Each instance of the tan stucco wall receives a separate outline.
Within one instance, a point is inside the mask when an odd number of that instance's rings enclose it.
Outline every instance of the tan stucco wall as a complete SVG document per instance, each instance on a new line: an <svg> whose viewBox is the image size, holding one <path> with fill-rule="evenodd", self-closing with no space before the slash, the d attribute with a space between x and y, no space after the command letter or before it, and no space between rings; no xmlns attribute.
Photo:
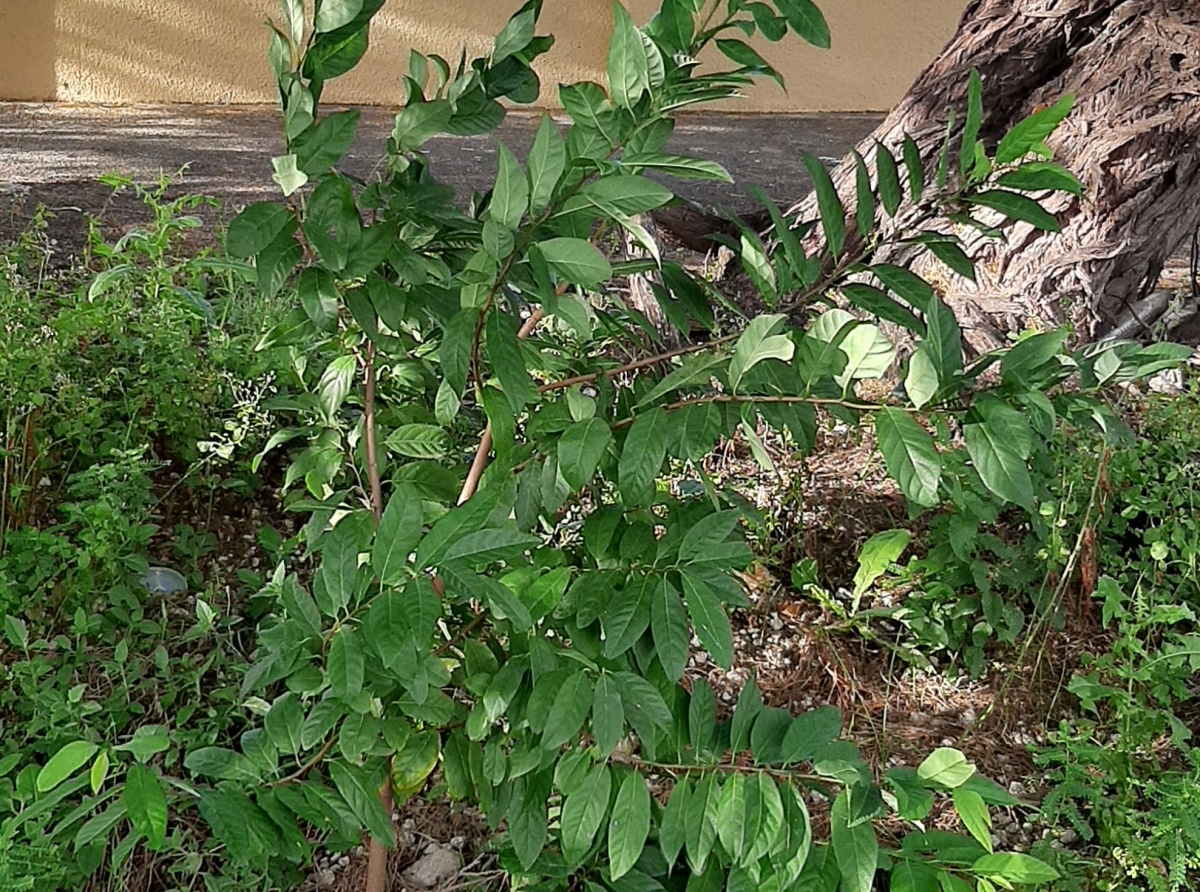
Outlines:
<svg viewBox="0 0 1200 892"><path fill-rule="evenodd" d="M266 64L264 19L278 12L277 0L0 0L0 99L47 99L91 103L183 102L250 103L274 101ZM727 106L730 111L848 111L885 109L891 105L950 35L967 0L826 0L821 4L833 32L833 49L824 53L790 37L780 44L758 46L788 82L787 95L769 83ZM330 87L326 97L332 101L390 105L396 101L409 47L454 57L465 43L470 55L486 53L492 36L521 0L388 0L372 28L372 48L362 66ZM611 21L610 0L547 0L542 29L557 34L558 44L539 66L545 85L582 79L603 80L604 54ZM640 23L659 5L654 0L625 0ZM549 88L543 96L552 104L555 90Z"/></svg>
<svg viewBox="0 0 1200 892"><path fill-rule="evenodd" d="M55 27L54 4L51 0L0 0L0 99L44 99L53 96L55 85Z"/></svg>

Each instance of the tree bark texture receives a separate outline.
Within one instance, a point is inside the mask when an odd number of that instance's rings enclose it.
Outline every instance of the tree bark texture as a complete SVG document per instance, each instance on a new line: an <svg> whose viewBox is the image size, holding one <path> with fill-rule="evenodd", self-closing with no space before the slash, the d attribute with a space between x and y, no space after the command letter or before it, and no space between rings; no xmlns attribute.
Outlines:
<svg viewBox="0 0 1200 892"><path fill-rule="evenodd" d="M877 139L897 156L906 132L918 142L927 169L933 169L944 138L948 107L964 118L969 71L978 69L984 83L984 117L980 138L993 145L1013 124L1070 92L1076 95L1075 109L1049 142L1057 161L1079 176L1087 189L1083 199L1058 194L1045 203L1063 227L1060 234L1039 233L1027 224L1008 225L1004 242L960 231L978 270L978 283L970 283L931 260L916 262L960 316L969 335L1022 329L1032 317L1048 322L1070 321L1083 341L1105 334L1122 311L1154 289L1166 262L1200 226L1200 0L975 0L965 12L957 33L878 129L858 147L871 164ZM846 208L854 208L855 168L851 157L832 172ZM816 219L816 197L811 195L790 209L798 219ZM904 226L904 211L897 220L880 226ZM952 161L957 159L957 141L952 146Z"/></svg>

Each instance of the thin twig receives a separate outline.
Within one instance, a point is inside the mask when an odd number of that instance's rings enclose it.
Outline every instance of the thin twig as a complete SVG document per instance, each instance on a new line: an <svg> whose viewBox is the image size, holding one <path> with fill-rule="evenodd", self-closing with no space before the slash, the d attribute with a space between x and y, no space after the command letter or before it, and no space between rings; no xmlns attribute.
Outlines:
<svg viewBox="0 0 1200 892"><path fill-rule="evenodd" d="M724 336L701 344L689 345L651 356L609 370L581 375L544 385L538 388L539 393L546 393L568 388L575 385L595 382L600 377L614 378L625 373L635 371L681 356L701 352L734 340L741 337L742 331L734 334Z"/></svg>
<svg viewBox="0 0 1200 892"><path fill-rule="evenodd" d="M863 403L842 399L793 396L770 396L714 394L713 395L682 400L659 407L664 411L668 412L711 403L734 404L738 403L757 404L805 404L817 406L837 406L860 411L874 411L885 407L879 404ZM618 430L631 425L636 420L636 416L632 416L613 425L612 430ZM899 406L899 410L915 414L919 412L916 408Z"/></svg>
<svg viewBox="0 0 1200 892"><path fill-rule="evenodd" d="M368 477L371 497L371 506L375 524L378 525L382 516L383 504L382 490L376 451L376 437L374 407L376 378L375 371L375 347L373 342L368 340L366 345L365 360L365 384L364 419Z"/></svg>
<svg viewBox="0 0 1200 892"><path fill-rule="evenodd" d="M335 737L330 737L322 748L306 763L296 771L275 784L277 786L289 784L301 780L312 770L321 763L332 748L337 738Z"/></svg>
<svg viewBox="0 0 1200 892"><path fill-rule="evenodd" d="M459 496L457 505L462 505L474 495L487 464L488 455L491 451L493 439L492 434L492 428L490 420L485 428L476 451L472 464ZM517 334L517 339L522 340L528 337L544 315L543 308L538 308L526 319Z"/></svg>

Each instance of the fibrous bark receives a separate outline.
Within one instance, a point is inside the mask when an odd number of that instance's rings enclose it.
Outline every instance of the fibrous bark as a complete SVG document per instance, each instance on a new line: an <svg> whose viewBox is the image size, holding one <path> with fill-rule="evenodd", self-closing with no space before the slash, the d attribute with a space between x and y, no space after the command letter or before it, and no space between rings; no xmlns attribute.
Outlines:
<svg viewBox="0 0 1200 892"><path fill-rule="evenodd" d="M948 107L963 113L970 70L979 70L984 82L984 118L980 138L995 142L1016 122L1070 92L1076 95L1075 111L1048 142L1057 161L1079 176L1087 190L1083 199L1057 194L1044 203L1063 225L1061 234L1040 233L1024 223L1007 227L1004 243L962 232L979 272L977 284L943 272L937 284L970 329L973 316L981 329L1020 330L1032 316L1048 322L1071 321L1083 340L1101 336L1128 305L1154 290L1165 263L1200 226L1200 3L1195 0L975 0L965 12L957 33L878 129L858 149L870 161L877 139L897 155L905 133L916 139L928 168L933 165L944 140ZM853 208L854 170L852 158L833 171L847 208ZM790 210L799 220L817 217L815 196L809 196Z"/></svg>

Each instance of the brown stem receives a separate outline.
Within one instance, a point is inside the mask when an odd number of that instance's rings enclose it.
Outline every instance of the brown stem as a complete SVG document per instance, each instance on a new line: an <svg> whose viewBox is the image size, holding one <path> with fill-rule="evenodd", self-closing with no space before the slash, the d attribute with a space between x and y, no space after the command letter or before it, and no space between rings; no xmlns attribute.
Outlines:
<svg viewBox="0 0 1200 892"><path fill-rule="evenodd" d="M492 429L489 421L482 435L473 460L459 497L458 504L462 505L474 495L487 464L487 459L492 447ZM527 338L544 315L543 309L539 308L532 312L522 325L517 336L520 340Z"/></svg>
<svg viewBox="0 0 1200 892"><path fill-rule="evenodd" d="M383 498L376 451L376 437L374 408L376 379L375 370L375 344L368 339L365 354L365 387L364 410L365 446L367 453L367 468L370 491L371 507L376 526L380 521L383 509Z"/></svg>
<svg viewBox="0 0 1200 892"><path fill-rule="evenodd" d="M568 388L579 384L592 383L602 376L612 378L624 373L638 370L681 356L704 351L739 338L742 333L738 333L724 336L701 344L684 346L663 353L637 360L622 366L607 370L573 377L538 387L539 393L546 393Z"/></svg>
<svg viewBox="0 0 1200 892"><path fill-rule="evenodd" d="M320 763L322 762L332 748L338 737L334 736L329 738L320 750L307 762L296 771L284 778L275 785L285 785L301 780Z"/></svg>
<svg viewBox="0 0 1200 892"><path fill-rule="evenodd" d="M371 509L375 524L379 524L383 509L383 498L376 451L375 408L375 345L368 339L365 352L365 385L364 408L365 445L367 453L367 468L370 490ZM372 836L368 845L367 875L364 887L365 892L385 892L387 881L387 847ZM391 760L389 759L387 776L379 794L390 828L393 803L391 784Z"/></svg>
<svg viewBox="0 0 1200 892"><path fill-rule="evenodd" d="M709 403L799 404L807 404L817 406L838 406L861 411L871 411L883 408L881 404L862 403L845 399L792 396L771 396L714 394L709 396L682 400L659 407L664 411L668 412ZM630 425L636 420L636 416L623 420L612 426L612 430L619 430ZM895 407L907 412L916 413L917 409L910 407Z"/></svg>
<svg viewBox="0 0 1200 892"><path fill-rule="evenodd" d="M372 836L369 841L367 873L363 892L386 892L388 876L388 849L383 843ZM390 826L392 822L392 814L394 802L392 792L392 759L389 757L387 775L379 796Z"/></svg>

